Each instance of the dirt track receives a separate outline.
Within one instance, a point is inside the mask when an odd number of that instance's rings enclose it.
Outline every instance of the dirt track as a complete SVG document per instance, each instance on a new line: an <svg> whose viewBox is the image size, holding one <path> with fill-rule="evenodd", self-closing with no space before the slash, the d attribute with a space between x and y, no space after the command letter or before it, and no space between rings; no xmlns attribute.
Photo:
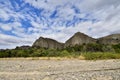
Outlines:
<svg viewBox="0 0 120 80"><path fill-rule="evenodd" d="M20 60L2 60L1 58L0 63L0 80L120 80L120 60L101 60L93 61L79 60L75 59L71 60L67 59L69 60L24 60L26 59Z"/></svg>

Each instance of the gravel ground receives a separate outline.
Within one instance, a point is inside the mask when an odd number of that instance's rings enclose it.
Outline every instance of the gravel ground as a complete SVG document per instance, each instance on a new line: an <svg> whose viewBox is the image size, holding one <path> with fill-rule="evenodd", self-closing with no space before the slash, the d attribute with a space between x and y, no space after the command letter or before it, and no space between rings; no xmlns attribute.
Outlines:
<svg viewBox="0 0 120 80"><path fill-rule="evenodd" d="M13 59L8 60L0 59L0 80L120 80L120 61L119 59L115 60L99 60L95 61L83 60L71 59L73 60L67 59L69 60L25 60L27 59L20 60L16 59L12 60Z"/></svg>

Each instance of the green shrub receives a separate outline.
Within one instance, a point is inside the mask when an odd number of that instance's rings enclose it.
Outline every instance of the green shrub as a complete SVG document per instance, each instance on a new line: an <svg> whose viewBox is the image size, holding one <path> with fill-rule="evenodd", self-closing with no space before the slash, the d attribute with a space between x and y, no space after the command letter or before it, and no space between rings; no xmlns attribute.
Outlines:
<svg viewBox="0 0 120 80"><path fill-rule="evenodd" d="M29 54L25 53L25 51L23 50L18 50L16 56L19 57L29 57Z"/></svg>
<svg viewBox="0 0 120 80"><path fill-rule="evenodd" d="M28 49L23 49L17 48L9 50L10 49L2 50L0 52L0 56L1 58L6 57L78 57L82 54L80 53L84 53L82 55L87 59L93 60L94 59L116 59L120 58L120 44L112 45L99 44L95 43L90 43L92 44L75 45L74 47L68 47L64 49L60 50L61 49L49 49L32 47Z"/></svg>
<svg viewBox="0 0 120 80"><path fill-rule="evenodd" d="M120 53L120 44L115 44L117 45L112 45L112 46L116 53Z"/></svg>
<svg viewBox="0 0 120 80"><path fill-rule="evenodd" d="M100 52L101 51L102 53L103 49L102 50L103 46L104 45L94 43L90 43L85 45L86 51L87 52Z"/></svg>
<svg viewBox="0 0 120 80"><path fill-rule="evenodd" d="M70 56L70 54L67 50L63 50L60 54L59 56L64 57Z"/></svg>
<svg viewBox="0 0 120 80"><path fill-rule="evenodd" d="M104 59L120 59L120 54L116 53L104 52L95 52L97 53L93 52L91 53L85 53L82 55L86 58L84 59L91 60Z"/></svg>
<svg viewBox="0 0 120 80"><path fill-rule="evenodd" d="M59 56L60 52L59 50L51 49L47 50L48 52L48 57L55 57Z"/></svg>

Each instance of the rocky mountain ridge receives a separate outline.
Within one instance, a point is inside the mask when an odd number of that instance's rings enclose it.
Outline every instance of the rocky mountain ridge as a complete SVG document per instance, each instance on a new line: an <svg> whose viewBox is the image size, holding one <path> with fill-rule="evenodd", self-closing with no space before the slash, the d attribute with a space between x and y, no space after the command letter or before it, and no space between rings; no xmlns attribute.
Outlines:
<svg viewBox="0 0 120 80"><path fill-rule="evenodd" d="M88 35L85 34L80 32L75 33L70 39L68 39L65 43L65 47L69 47L77 45L79 45L91 43L95 43L96 41L97 40L93 38L88 36Z"/></svg>
<svg viewBox="0 0 120 80"><path fill-rule="evenodd" d="M97 39L90 37L87 35L83 33L79 32L76 33L69 39L64 43L61 43L55 40L49 38L45 38L41 37L34 42L32 46L35 47L41 47L53 49L60 49L73 46L78 45L87 44L92 43L107 44L116 44L120 43L120 34L114 34L110 35Z"/></svg>
<svg viewBox="0 0 120 80"><path fill-rule="evenodd" d="M98 39L98 43L103 44L116 44L120 43L120 34L113 34L106 36Z"/></svg>
<svg viewBox="0 0 120 80"><path fill-rule="evenodd" d="M62 49L64 47L64 43L61 43L55 40L48 38L40 37L40 38L36 40L33 44L33 47L41 47L55 49Z"/></svg>

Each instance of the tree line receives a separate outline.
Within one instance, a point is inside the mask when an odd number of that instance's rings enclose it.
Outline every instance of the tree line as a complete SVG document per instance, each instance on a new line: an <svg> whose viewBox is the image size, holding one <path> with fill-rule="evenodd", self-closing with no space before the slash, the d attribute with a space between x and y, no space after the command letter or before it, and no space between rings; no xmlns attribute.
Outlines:
<svg viewBox="0 0 120 80"><path fill-rule="evenodd" d="M49 49L37 47L30 47L26 49L21 48L17 47L14 49L12 49L0 50L0 58L11 57L64 57L68 56L67 57L71 56L75 57L79 56L84 53L84 54L89 53L89 54L91 53L95 53L99 52L103 53L108 52L106 53L110 52L108 53L119 54L120 56L119 52L120 54L120 44L113 45L101 44L94 43L90 43L88 44L76 45L72 47L67 47L63 49Z"/></svg>

